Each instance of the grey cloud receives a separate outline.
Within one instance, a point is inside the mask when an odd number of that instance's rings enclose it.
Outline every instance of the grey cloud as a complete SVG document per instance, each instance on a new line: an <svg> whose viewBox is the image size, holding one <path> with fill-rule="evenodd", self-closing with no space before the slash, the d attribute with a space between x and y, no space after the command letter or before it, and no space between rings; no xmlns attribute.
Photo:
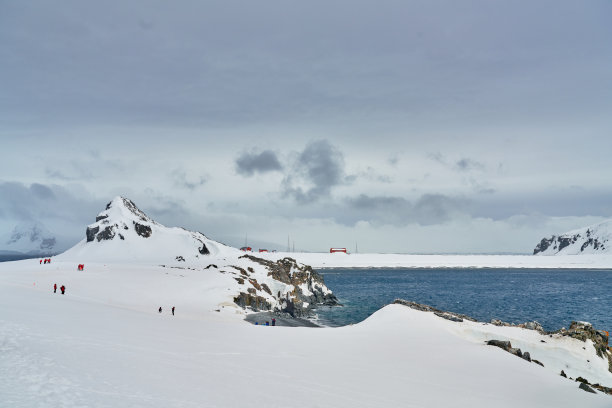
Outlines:
<svg viewBox="0 0 612 408"><path fill-rule="evenodd" d="M424 194L413 202L403 197L393 196L371 196L363 194L356 197L350 197L346 199L347 211L338 214L339 222L353 224L358 221L367 221L376 224L382 224L405 225L411 223L422 225L429 225L440 224L448 221L458 214L466 213L469 201L465 199L452 197L441 194Z"/></svg>
<svg viewBox="0 0 612 408"><path fill-rule="evenodd" d="M199 187L203 186L207 181L206 177L199 176L196 181L189 180L185 171L180 169L175 169L171 174L174 181L174 185L177 187L186 189L192 191Z"/></svg>
<svg viewBox="0 0 612 408"><path fill-rule="evenodd" d="M303 204L314 202L323 197L329 196L333 187L347 182L344 169L344 157L341 151L340 151L325 140L320 140L309 143L302 152L298 154L294 166L286 176L282 184L284 196L288 196L293 198L298 202Z"/></svg>
<svg viewBox="0 0 612 408"><path fill-rule="evenodd" d="M42 200L53 199L55 199L55 196L52 190L48 187L44 185L36 183L33 183L30 187L30 191L37 197Z"/></svg>
<svg viewBox="0 0 612 408"><path fill-rule="evenodd" d="M484 170L485 166L481 163L475 160L468 158L463 158L459 160L454 164L454 168L459 171Z"/></svg>
<svg viewBox="0 0 612 408"><path fill-rule="evenodd" d="M84 237L85 226L94 221L95 215L103 209L108 199L96 200L87 193L81 186L73 185L69 188L52 184L48 185L36 183L29 185L17 182L0 182L0 219L7 225L14 225L24 222L40 222L46 225L51 232L65 237L68 241L73 243Z"/></svg>
<svg viewBox="0 0 612 408"><path fill-rule="evenodd" d="M433 153L429 153L427 156L432 160L452 170L459 172L467 172L477 170L481 170L481 171L485 169L485 165L479 161L471 158L465 157L459 159L454 162L448 159L445 155L440 152Z"/></svg>
<svg viewBox="0 0 612 408"><path fill-rule="evenodd" d="M252 176L256 173L264 173L274 171L281 171L283 168L275 152L269 150L265 150L260 153L250 152L246 152L236 159L235 164L236 172L244 176Z"/></svg>

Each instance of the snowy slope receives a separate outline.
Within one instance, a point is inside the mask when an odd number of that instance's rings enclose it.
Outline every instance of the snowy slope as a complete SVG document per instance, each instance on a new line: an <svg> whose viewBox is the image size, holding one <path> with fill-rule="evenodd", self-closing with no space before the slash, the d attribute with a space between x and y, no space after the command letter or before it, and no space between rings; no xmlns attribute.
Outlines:
<svg viewBox="0 0 612 408"><path fill-rule="evenodd" d="M543 238L534 250L534 254L545 255L554 255L561 254L565 255L588 254L612 254L612 241L612 219L605 222L587 227L567 232L558 236L553 235L551 238Z"/></svg>
<svg viewBox="0 0 612 408"><path fill-rule="evenodd" d="M337 304L335 296L325 285L322 277L306 265L300 265L291 259L283 259L273 262L250 256L239 250L222 244L208 238L201 233L179 228L166 227L151 219L130 200L123 197L116 197L96 216L95 221L86 228L86 238L67 251L55 257L51 265L42 265L43 271L55 268L74 270L78 264L86 264L86 270L96 275L83 274L80 278L92 280L87 284L100 285L96 279L107 279L114 270L125 270L126 277L118 281L122 289L127 288L126 283L140 284L150 295L151 299L165 299L167 295L165 284L187 292L189 298L207 298L206 302L197 301L194 305L194 312L205 310L220 309L224 305L239 305L247 311L280 311L299 317L308 315L317 304ZM151 287L144 277L162 274L183 278L180 282L170 281L159 287ZM130 296L118 299L122 305L131 305ZM108 294L91 293L97 299L104 299ZM169 300L177 297L174 292Z"/></svg>
<svg viewBox="0 0 612 408"><path fill-rule="evenodd" d="M0 250L15 252L26 254L36 255L40 254L43 255L57 253L59 248L58 245L58 240L41 222L24 222L17 225L12 231L9 236L4 237Z"/></svg>
<svg viewBox="0 0 612 408"><path fill-rule="evenodd" d="M238 319L237 307L227 306L220 311L198 309L195 305L215 307L213 298L223 285L216 275L193 270L149 271L144 265L113 269L102 265L80 272L59 263L41 269L34 261L0 263L0 405L14 408L39 407L194 407L470 407L610 407L612 397L580 391L576 382L558 376L556 360L567 361L568 376L589 375L588 379L606 385L611 375L601 371L587 344L575 340L541 343L536 332L469 322L457 323L399 305L387 306L362 323L348 327L319 329L252 326ZM545 363L545 368L525 361L495 347L484 345L484 338L507 338ZM52 294L51 285L55 280L68 286L67 295ZM207 297L192 287L196 282L209 290ZM170 305L178 307L176 317L167 312ZM156 313L159 305L165 307L162 314ZM596 362L588 368L586 358Z"/></svg>

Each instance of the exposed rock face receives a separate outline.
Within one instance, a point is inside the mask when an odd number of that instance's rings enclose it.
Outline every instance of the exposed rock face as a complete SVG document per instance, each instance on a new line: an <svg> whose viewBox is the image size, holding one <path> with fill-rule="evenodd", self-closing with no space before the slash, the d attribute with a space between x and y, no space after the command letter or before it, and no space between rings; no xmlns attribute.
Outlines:
<svg viewBox="0 0 612 408"><path fill-rule="evenodd" d="M466 320L472 321L476 322L477 320L469 316L440 310L435 308L428 305L421 304L414 302L401 299L396 299L392 304L398 304L402 305L418 310L423 311L432 312L438 316L452 321L461 322L465 319Z"/></svg>
<svg viewBox="0 0 612 408"><path fill-rule="evenodd" d="M95 239L96 235L99 231L99 226L96 226L92 227L88 227L86 231L86 236L87 242L91 242Z"/></svg>
<svg viewBox="0 0 612 408"><path fill-rule="evenodd" d="M565 336L571 337L582 341L591 340L596 351L599 357L608 359L608 363L609 371L612 372L612 355L608 350L608 336L601 332L594 329L590 323L584 322L579 322L571 321L569 329L563 329L553 332Z"/></svg>
<svg viewBox="0 0 612 408"><path fill-rule="evenodd" d="M298 264L293 258L285 258L275 262L263 259L250 255L245 255L239 258L245 258L264 266L267 268L269 277L287 285L289 289L284 295L279 292L274 294L267 284L258 282L251 279L247 280L256 291L263 291L271 295L277 300L279 305L275 311L288 314L294 317L308 316L316 306L334 306L339 305L337 298L325 285L323 277L307 265ZM271 310L271 305L267 302L262 301L256 294L242 292L233 300L240 305L249 307L254 310ZM248 271L234 266L243 276L248 277L252 271Z"/></svg>
<svg viewBox="0 0 612 408"><path fill-rule="evenodd" d="M547 333L546 332L541 325L541 324L536 321L528 322L517 324L508 323L497 319L491 319L490 323L497 326L518 327L537 331L543 334Z"/></svg>
<svg viewBox="0 0 612 408"><path fill-rule="evenodd" d="M133 222L136 233L140 236L144 238L149 238L152 234L152 230L150 226L139 224L141 223Z"/></svg>
<svg viewBox="0 0 612 408"><path fill-rule="evenodd" d="M558 235L554 235L549 238L543 238L536 246L533 252L534 255L539 254L547 255L562 254L602 253L610 252L610 246L609 242L612 237L612 220L592 226Z"/></svg>

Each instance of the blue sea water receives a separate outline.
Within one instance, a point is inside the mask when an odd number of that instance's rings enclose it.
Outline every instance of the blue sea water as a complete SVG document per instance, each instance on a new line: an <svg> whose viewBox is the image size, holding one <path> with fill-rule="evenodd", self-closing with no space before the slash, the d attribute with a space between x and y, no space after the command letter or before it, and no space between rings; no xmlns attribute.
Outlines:
<svg viewBox="0 0 612 408"><path fill-rule="evenodd" d="M520 323L536 320L549 332L569 325L572 320L588 321L600 330L612 330L612 270L509 269L381 269L343 269L335 268L318 270L324 277L326 284L336 295L344 307L322 307L317 310L320 323L331 326L341 326L362 321L380 308L398 298L425 304L444 310L465 314L482 321L489 321L493 318L512 323Z"/></svg>

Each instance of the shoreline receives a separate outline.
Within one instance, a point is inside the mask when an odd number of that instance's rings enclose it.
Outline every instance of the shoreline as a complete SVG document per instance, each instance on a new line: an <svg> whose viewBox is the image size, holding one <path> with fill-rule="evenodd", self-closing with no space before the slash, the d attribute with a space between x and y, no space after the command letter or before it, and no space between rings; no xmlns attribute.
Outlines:
<svg viewBox="0 0 612 408"><path fill-rule="evenodd" d="M304 318L281 316L275 314L271 312L255 312L247 315L244 320L254 325L256 323L261 326L265 326L266 321L268 321L272 327L272 318L276 319L276 326L283 327L300 327L321 328L326 326L319 325L308 319Z"/></svg>

